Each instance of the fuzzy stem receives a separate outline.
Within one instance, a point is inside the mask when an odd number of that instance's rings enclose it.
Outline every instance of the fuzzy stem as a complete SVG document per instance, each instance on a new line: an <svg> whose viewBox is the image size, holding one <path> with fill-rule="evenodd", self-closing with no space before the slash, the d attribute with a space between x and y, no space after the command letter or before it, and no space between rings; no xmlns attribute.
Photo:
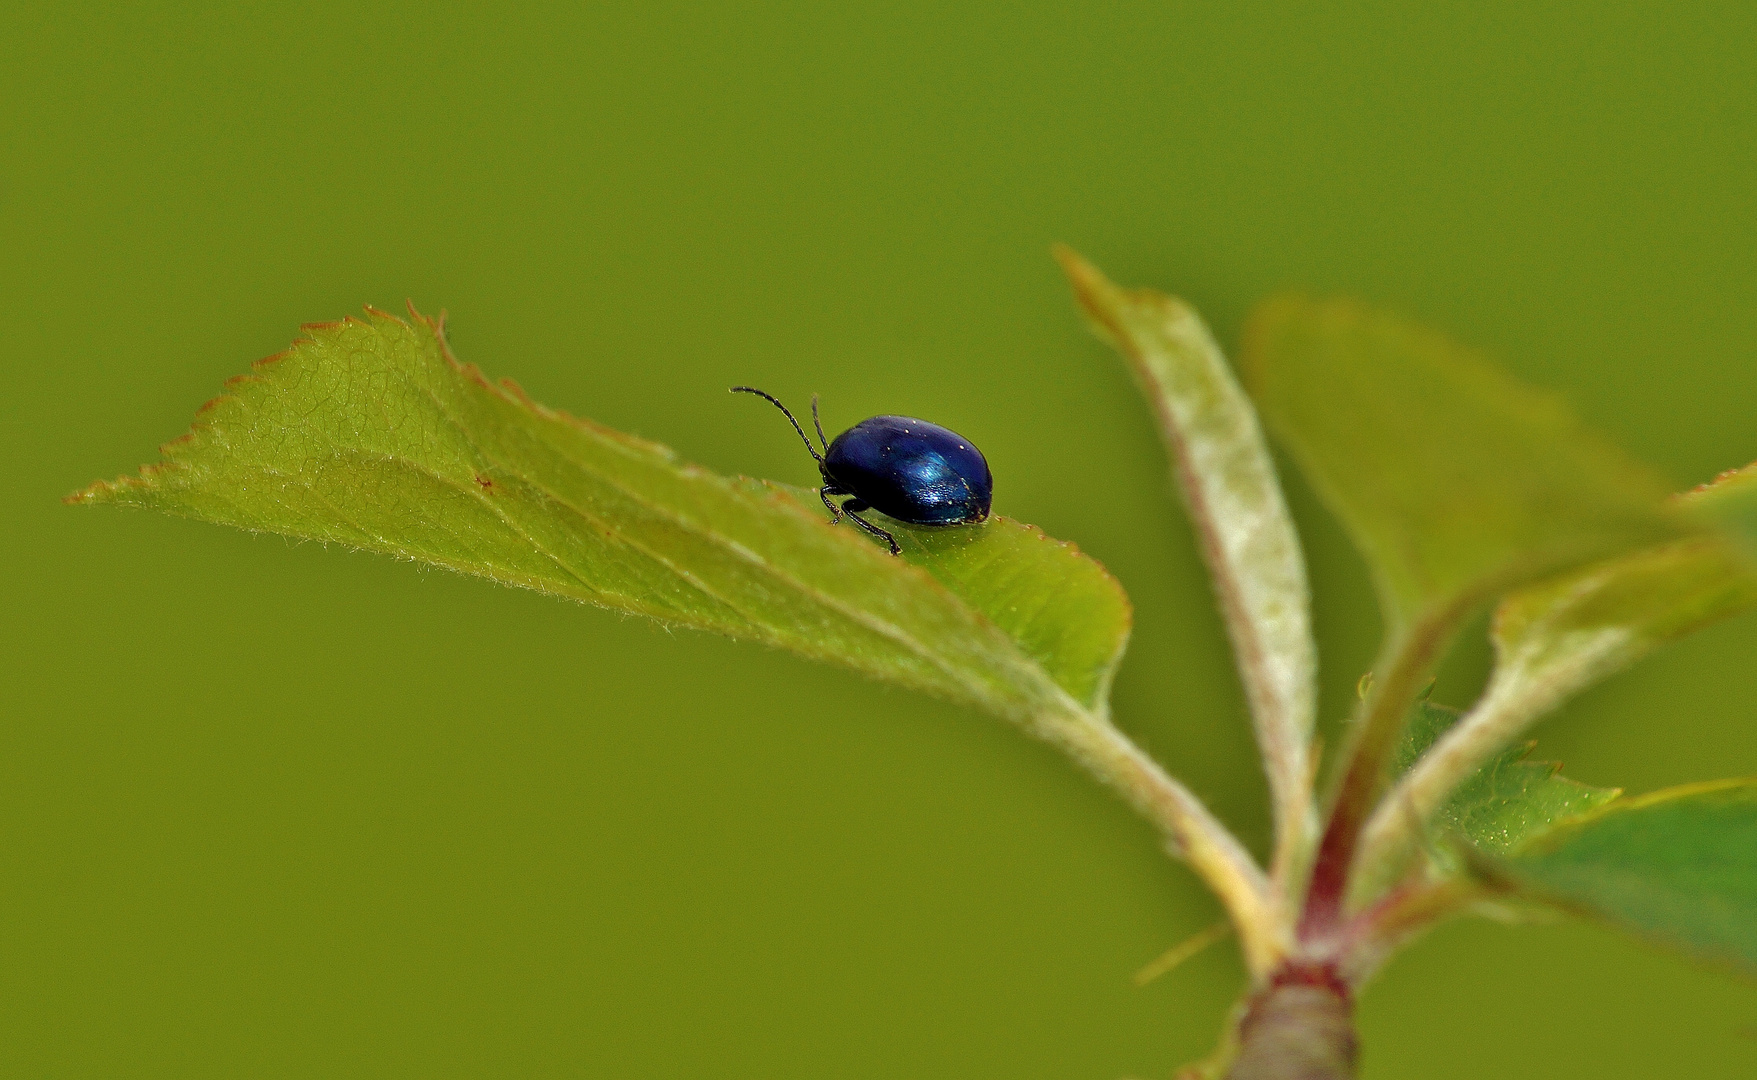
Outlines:
<svg viewBox="0 0 1757 1080"><path fill-rule="evenodd" d="M1363 985L1392 954L1439 922L1456 914L1473 901L1488 895L1485 886L1468 878L1456 877L1429 882L1421 871L1415 871L1405 882L1382 897L1370 908L1351 919L1344 932L1338 969L1349 985L1357 988Z"/></svg>
<svg viewBox="0 0 1757 1080"><path fill-rule="evenodd" d="M1350 871L1361 829L1372 809L1412 704L1425 683L1457 620L1455 611L1446 611L1422 620L1388 640L1383 677L1376 679L1364 702L1343 757L1344 769L1337 784L1313 872L1300 928L1301 939L1312 940L1335 931L1343 916Z"/></svg>
<svg viewBox="0 0 1757 1080"><path fill-rule="evenodd" d="M1172 853L1185 859L1222 901L1238 932L1247 964L1256 980L1264 977L1287 951L1286 928L1271 897L1266 876L1242 845L1188 788L1167 773L1122 732L1108 722L1068 702L1067 712L1041 725L1041 734L1125 797L1139 812L1163 830Z"/></svg>
<svg viewBox="0 0 1757 1080"><path fill-rule="evenodd" d="M1226 1080L1351 1080L1355 1075L1357 1047L1349 989L1329 966L1288 966L1279 971L1269 985L1250 999L1237 1030L1238 1048Z"/></svg>

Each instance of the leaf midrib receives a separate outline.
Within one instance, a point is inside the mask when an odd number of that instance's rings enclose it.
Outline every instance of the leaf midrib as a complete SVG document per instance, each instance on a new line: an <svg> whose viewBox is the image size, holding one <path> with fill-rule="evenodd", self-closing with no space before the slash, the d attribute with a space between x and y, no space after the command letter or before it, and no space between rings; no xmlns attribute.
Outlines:
<svg viewBox="0 0 1757 1080"><path fill-rule="evenodd" d="M933 650L893 623L854 608L785 572L747 547L700 526L667 507L644 498L616 479L574 461L547 436L542 424L566 422L532 412L539 424L533 429L543 446L636 503L729 553L766 576L850 621L894 642L983 699L992 699L992 692L947 663ZM438 414L485 463L502 468L587 522L601 521L522 470L517 469L485 447L430 387L413 385L404 372L395 369L394 374L431 402ZM1073 698L989 619L973 609L919 568L908 568L925 579L920 583L942 592L1005 645L1013 666L1025 668L1041 698L1045 689L1077 706ZM722 603L750 622L750 613L679 570L667 560L631 540L612 524L610 528L618 543L640 552L689 582L698 591ZM421 463L396 455L385 455L425 473L491 507L486 495ZM476 385L516 409L524 406L483 379ZM438 358L468 383L472 381L456 361L442 353ZM764 623L751 622L771 644L780 640ZM556 557L531 540L533 546L553 562ZM530 537L523 528L508 522L521 536ZM504 521L507 515L497 506L493 512ZM570 576L579 578L571 568L564 567Z"/></svg>

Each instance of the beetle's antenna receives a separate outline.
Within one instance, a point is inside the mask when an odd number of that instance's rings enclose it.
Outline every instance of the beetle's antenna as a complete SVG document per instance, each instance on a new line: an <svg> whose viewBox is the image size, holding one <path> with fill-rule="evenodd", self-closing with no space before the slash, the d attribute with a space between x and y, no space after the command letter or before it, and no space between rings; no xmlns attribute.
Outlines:
<svg viewBox="0 0 1757 1080"><path fill-rule="evenodd" d="M744 386L735 386L730 388L730 392L739 392L752 394L763 398L781 410L793 426L806 446L812 457L821 465L824 459L817 449L813 446L795 417L780 401L768 393L752 387Z"/></svg>
<svg viewBox="0 0 1757 1080"><path fill-rule="evenodd" d="M826 454L828 447L819 416L818 405L818 396L815 392L811 397L812 415L817 434Z"/></svg>

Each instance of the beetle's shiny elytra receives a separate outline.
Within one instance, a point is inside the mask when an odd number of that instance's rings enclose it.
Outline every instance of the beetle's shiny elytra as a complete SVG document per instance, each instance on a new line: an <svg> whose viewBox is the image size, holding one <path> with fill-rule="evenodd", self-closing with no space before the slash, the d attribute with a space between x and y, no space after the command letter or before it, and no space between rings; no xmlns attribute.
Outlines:
<svg viewBox="0 0 1757 1080"><path fill-rule="evenodd" d="M786 414L818 466L823 482L819 496L836 521L845 515L860 527L885 540L894 556L901 552L892 534L858 515L870 508L909 525L940 527L979 523L988 517L992 499L992 478L986 459L970 441L944 427L914 418L888 415L868 418L828 442L824 437L815 394L812 399L812 417L823 451L814 446L793 414L773 396L752 387L738 386L730 390L761 396ZM831 498L849 496L839 507Z"/></svg>

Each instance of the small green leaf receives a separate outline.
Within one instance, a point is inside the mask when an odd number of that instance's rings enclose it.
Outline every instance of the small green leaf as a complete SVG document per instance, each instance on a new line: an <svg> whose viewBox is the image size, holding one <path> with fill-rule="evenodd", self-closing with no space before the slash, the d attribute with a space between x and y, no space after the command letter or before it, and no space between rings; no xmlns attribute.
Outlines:
<svg viewBox="0 0 1757 1080"><path fill-rule="evenodd" d="M439 322L369 312L367 318L306 327L310 337L229 384L229 392L203 408L191 433L164 447L165 460L134 477L93 485L69 501L123 503L216 522L391 554L660 620L772 645L981 708L1028 726L1064 709L1058 699L1100 713L1130 627L1130 608L1119 586L1096 562L1029 526L997 518L981 526L938 531L895 528L905 555L896 559L849 527L832 527L814 495L754 481L727 479L677 460L670 450L537 405L510 383L494 384L450 356Z"/></svg>
<svg viewBox="0 0 1757 1080"><path fill-rule="evenodd" d="M1519 384L1465 348L1432 331L1352 302L1286 297L1266 303L1249 323L1243 355L1247 384L1315 487L1345 523L1370 563L1392 621L1399 624L1588 560L1675 536L1680 526L1663 504L1664 489L1647 470L1582 428L1557 400Z"/></svg>
<svg viewBox="0 0 1757 1080"><path fill-rule="evenodd" d="M1617 802L1595 814L1545 834L1511 856L1481 863L1483 874L1530 897L1605 920L1709 959L1727 961L1757 974L1757 779L1738 779L1683 786Z"/></svg>
<svg viewBox="0 0 1757 1080"><path fill-rule="evenodd" d="M1395 752L1390 760L1390 771L1396 775L1403 775L1419 760L1444 733L1455 725L1460 715L1457 710L1422 699L1416 703L1406 724Z"/></svg>
<svg viewBox="0 0 1757 1080"><path fill-rule="evenodd" d="M1470 776L1432 818L1427 831L1431 840L1440 842L1457 837L1488 853L1505 853L1567 820L1586 813L1618 797L1619 790L1594 787L1560 776L1558 763L1526 760L1537 744L1533 740L1506 750ZM1460 719L1458 711L1424 701L1417 703L1393 766L1399 772L1409 768L1427 749ZM1443 845L1434 847L1445 863Z"/></svg>

